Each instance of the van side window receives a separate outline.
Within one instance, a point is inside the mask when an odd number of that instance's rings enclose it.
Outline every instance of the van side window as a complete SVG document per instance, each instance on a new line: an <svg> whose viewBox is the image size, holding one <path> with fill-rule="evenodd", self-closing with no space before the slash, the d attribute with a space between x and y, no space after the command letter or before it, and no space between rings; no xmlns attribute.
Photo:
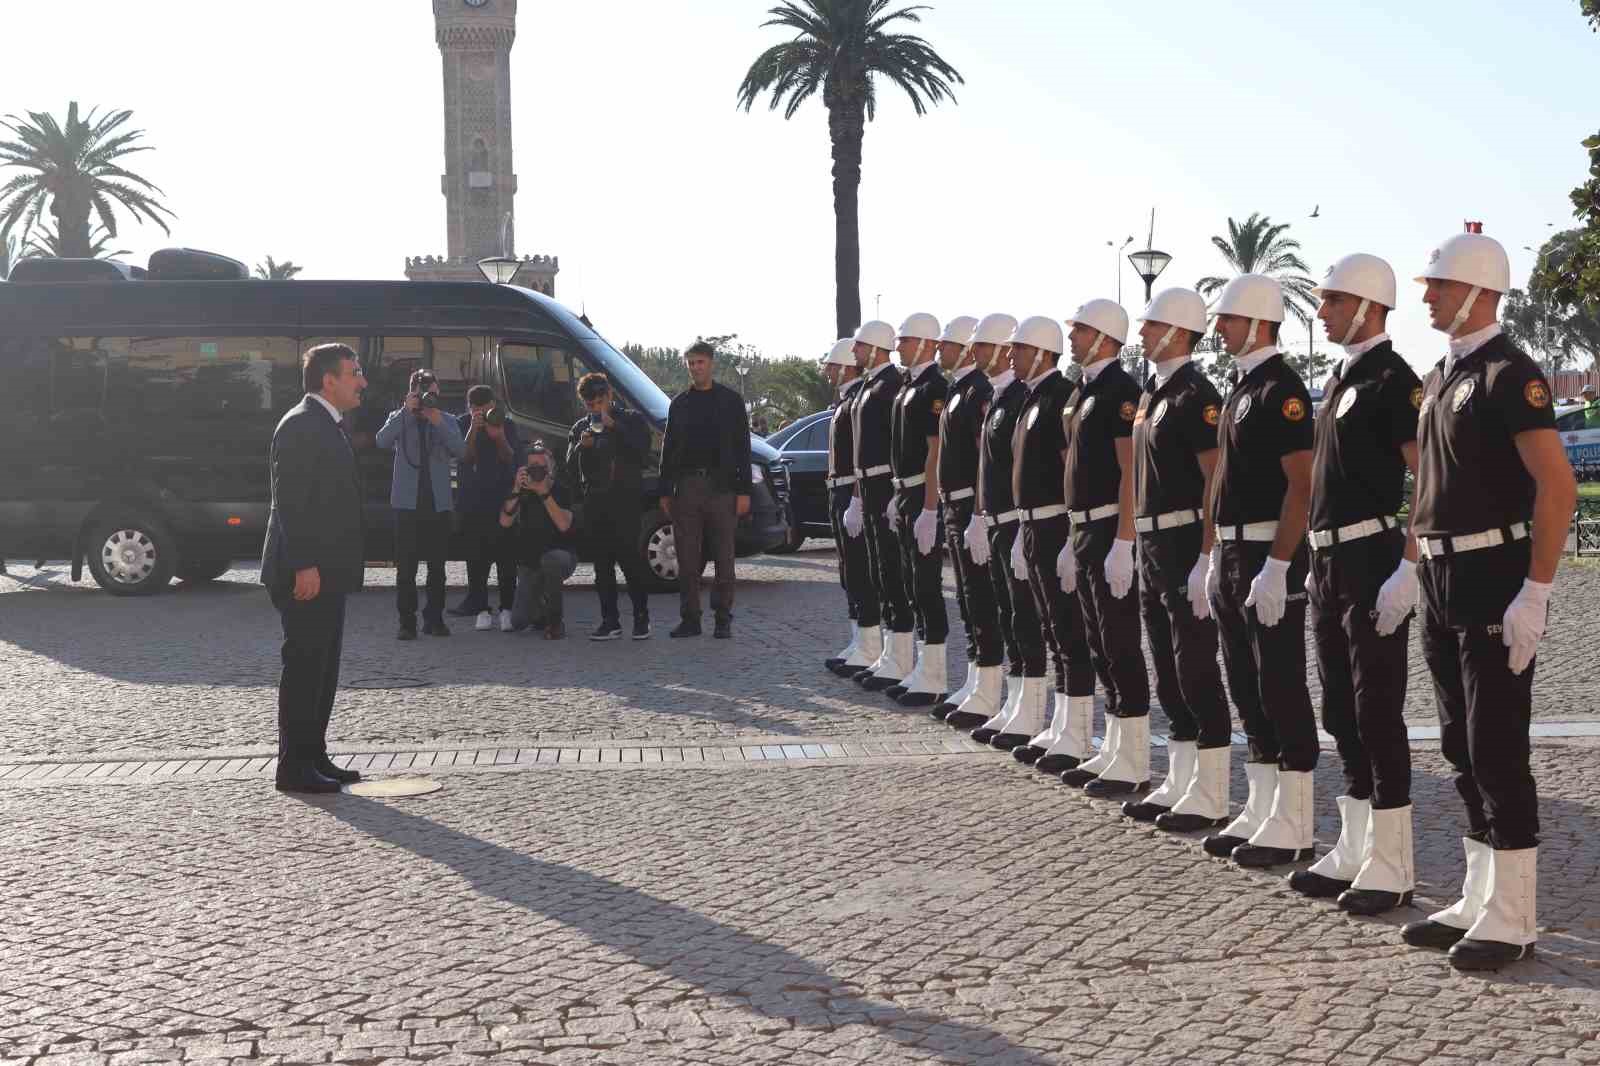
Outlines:
<svg viewBox="0 0 1600 1066"><path fill-rule="evenodd" d="M278 417L298 401L303 392L297 341L291 337L190 336L170 337L140 337L96 340L111 360L110 376L119 394L126 396L128 410L142 416L163 416L181 412L192 418Z"/></svg>
<svg viewBox="0 0 1600 1066"><path fill-rule="evenodd" d="M53 346L50 363L49 409L53 421L85 415L99 416L102 412L107 384L107 369L110 358L125 355L129 341L125 338L68 337L57 340Z"/></svg>
<svg viewBox="0 0 1600 1066"><path fill-rule="evenodd" d="M500 346L500 361L510 405L517 413L563 427L570 427L580 415L580 406L576 393L576 382L586 370L572 353L555 346L507 343Z"/></svg>
<svg viewBox="0 0 1600 1066"><path fill-rule="evenodd" d="M432 342L432 367L438 380L446 411L455 415L466 410L466 393L470 384L474 379L474 339L465 337L433 337Z"/></svg>

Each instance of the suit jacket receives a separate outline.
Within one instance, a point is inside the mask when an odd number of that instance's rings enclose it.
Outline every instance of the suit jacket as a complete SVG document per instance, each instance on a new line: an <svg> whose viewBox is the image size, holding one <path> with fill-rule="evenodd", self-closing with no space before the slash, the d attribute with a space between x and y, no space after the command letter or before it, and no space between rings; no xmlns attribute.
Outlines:
<svg viewBox="0 0 1600 1066"><path fill-rule="evenodd" d="M271 506L262 558L261 583L276 589L292 587L297 570L318 567L323 590L346 593L361 588L364 568L363 502L357 462L350 442L322 405L308 395L282 418L273 435L270 453Z"/></svg>
<svg viewBox="0 0 1600 1066"><path fill-rule="evenodd" d="M750 428L743 401L737 392L715 381L711 387L716 400L716 417L720 440L719 469L714 472L713 483L720 491L728 491L738 495L750 495L752 491ZM660 472L660 496L675 496L679 473L683 466L683 451L686 446L683 428L683 400L690 390L686 390L671 401L664 438Z"/></svg>

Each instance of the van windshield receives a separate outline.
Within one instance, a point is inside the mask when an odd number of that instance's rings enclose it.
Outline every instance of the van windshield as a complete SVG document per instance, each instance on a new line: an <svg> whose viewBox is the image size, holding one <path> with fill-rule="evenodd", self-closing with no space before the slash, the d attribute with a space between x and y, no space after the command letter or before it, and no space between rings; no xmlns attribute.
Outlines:
<svg viewBox="0 0 1600 1066"><path fill-rule="evenodd" d="M668 417L669 398L638 366L603 339L592 332L585 336L580 335L579 339L596 362L600 364L609 378L647 415L655 422L663 425Z"/></svg>

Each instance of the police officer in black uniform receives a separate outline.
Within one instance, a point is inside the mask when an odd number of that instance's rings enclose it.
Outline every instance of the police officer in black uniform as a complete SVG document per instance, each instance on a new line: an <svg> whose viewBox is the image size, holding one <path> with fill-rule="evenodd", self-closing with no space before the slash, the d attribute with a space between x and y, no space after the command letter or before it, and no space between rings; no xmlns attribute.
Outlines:
<svg viewBox="0 0 1600 1066"><path fill-rule="evenodd" d="M943 553L937 479L939 455L939 424L950 388L938 365L939 323L932 315L920 312L907 317L898 334L898 349L905 372L905 383L893 406L891 423L893 482L896 492L889 516L898 536L901 574L914 615L919 642L916 668L885 692L904 706L927 706L943 700L948 691L946 648L949 625L943 591Z"/></svg>
<svg viewBox="0 0 1600 1066"><path fill-rule="evenodd" d="M1305 532L1310 486L1312 429L1310 397L1301 379L1279 354L1276 343L1284 312L1281 287L1273 278L1245 273L1228 282L1215 307L1218 334L1236 361L1238 375L1220 414L1219 455L1210 508L1217 539L1208 570L1207 589L1218 623L1230 691L1250 742L1246 809L1229 825L1203 842L1208 854L1233 857L1240 865L1263 867L1307 859L1313 855L1312 776L1319 753L1319 740L1305 675Z"/></svg>
<svg viewBox="0 0 1600 1066"><path fill-rule="evenodd" d="M1402 501L1406 469L1417 466L1416 421L1422 395L1419 379L1389 342L1385 318L1396 302L1394 271L1381 258L1357 253L1335 263L1316 292L1322 301L1318 313L1330 338L1347 352L1329 380L1316 421L1308 540L1311 550L1308 590L1325 729L1336 741L1344 770L1345 794L1337 798L1342 827L1335 847L1308 869L1290 874L1289 886L1306 896L1336 898L1346 911L1372 915L1409 902L1413 886L1409 748L1403 713L1408 677L1409 615L1417 602L1416 547L1394 517Z"/></svg>
<svg viewBox="0 0 1600 1066"><path fill-rule="evenodd" d="M1466 970L1493 969L1531 954L1536 940L1537 794L1530 766L1531 691L1537 646L1545 628L1549 595L1575 506L1576 484L1554 425L1550 388L1536 365L1500 332L1498 299L1509 287L1509 263L1501 245L1476 231L1455 236L1437 249L1422 277L1433 327L1450 335L1450 353L1424 379L1418 435L1420 466L1412 529L1420 548L1424 656L1432 674L1442 730L1441 744L1467 810L1466 876L1460 901L1402 930L1408 944L1447 948L1452 966Z"/></svg>
<svg viewBox="0 0 1600 1066"><path fill-rule="evenodd" d="M872 665L854 675L854 680L874 691L886 689L909 675L914 667L914 618L901 573L899 543L885 513L895 496L892 480L890 426L894 402L903 382L900 371L889 359L896 342L895 332L887 323L874 320L863 324L856 333L854 351L863 381L851 407L855 483L854 496L842 520L848 536L865 535L874 593L885 629L882 652Z"/></svg>
<svg viewBox="0 0 1600 1066"><path fill-rule="evenodd" d="M1065 500L1071 512L1072 538L1056 562L1064 590L1077 591L1091 660L1106 689L1106 748L1110 758L1083 787L1090 796L1113 796L1146 788L1149 777L1149 684L1142 650L1134 553L1134 512L1132 430L1142 389L1122 368L1118 355L1129 331L1126 310L1111 300L1088 301L1067 321L1069 346L1084 374L1078 395L1066 412Z"/></svg>
<svg viewBox="0 0 1600 1066"><path fill-rule="evenodd" d="M845 592L851 627L851 641L838 655L824 661L828 669L841 676L852 676L871 665L881 653L880 607L873 590L865 541L859 528L854 536L846 531L842 520L854 495L854 459L851 405L860 388L859 369L855 363L853 338L841 338L824 359L824 374L840 396L829 420L828 468L825 484L830 494L830 518L835 540L841 584Z"/></svg>

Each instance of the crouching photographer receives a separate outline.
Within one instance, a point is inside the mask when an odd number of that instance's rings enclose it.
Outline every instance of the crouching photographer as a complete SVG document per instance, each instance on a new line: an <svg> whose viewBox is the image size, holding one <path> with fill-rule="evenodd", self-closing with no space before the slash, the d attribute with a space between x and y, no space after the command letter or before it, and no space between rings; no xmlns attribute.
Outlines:
<svg viewBox="0 0 1600 1066"><path fill-rule="evenodd" d="M500 526L512 531L518 565L515 601L512 610L512 625L516 631L532 627L541 629L546 640L564 639L563 586L578 566L573 534L578 517L570 507L567 493L554 474L553 457L541 440L527 446L525 462L516 472L513 493L500 508Z"/></svg>

